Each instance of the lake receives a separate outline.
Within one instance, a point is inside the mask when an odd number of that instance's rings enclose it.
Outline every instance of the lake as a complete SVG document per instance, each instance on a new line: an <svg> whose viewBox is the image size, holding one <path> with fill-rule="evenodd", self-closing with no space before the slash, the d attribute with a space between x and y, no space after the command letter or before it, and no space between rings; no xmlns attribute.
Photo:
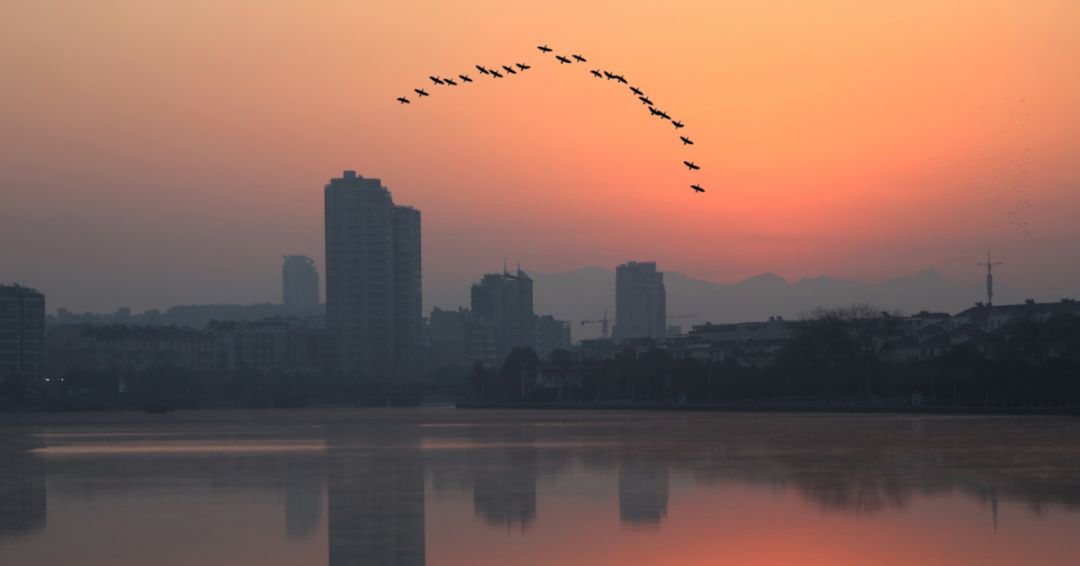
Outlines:
<svg viewBox="0 0 1080 566"><path fill-rule="evenodd" d="M428 565L827 564L1076 564L1080 559L1080 419L1064 417L1006 417L503 410L368 409L206 411L151 415L132 413L0 416L0 565L63 565Z"/></svg>

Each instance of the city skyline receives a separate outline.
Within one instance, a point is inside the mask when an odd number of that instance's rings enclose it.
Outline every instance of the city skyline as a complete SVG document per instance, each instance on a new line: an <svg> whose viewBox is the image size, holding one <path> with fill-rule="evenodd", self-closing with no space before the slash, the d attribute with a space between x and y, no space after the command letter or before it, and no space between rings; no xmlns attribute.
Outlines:
<svg viewBox="0 0 1080 566"><path fill-rule="evenodd" d="M483 3L463 12L423 3L407 14L393 6L304 8L286 3L254 9L237 2L169 7L106 2L97 14L49 2L14 5L2 26L6 52L29 55L0 61L12 87L0 95L6 134L0 142L0 186L4 192L1 280L35 287L69 309L155 308L184 303L242 303L274 300L278 291L273 275L280 254L307 254L323 266L317 181L350 166L387 180L403 200L426 212L426 295L462 287L506 257L550 274L644 256L697 279L731 283L767 271L792 279L824 275L873 282L934 268L963 284L976 284L983 274L972 265L989 248L1008 263L1000 278L1030 295L1065 296L1080 283L1072 246L1080 235L1069 214L1078 206L1078 173L1068 157L1080 150L1076 104L1080 83L1069 70L1080 40L1072 32L1080 8L1067 1L1030 4L983 2L934 7L840 2L820 7L770 3L741 7L676 4L660 15L644 7L613 11L603 4L575 8L571 19L558 4L516 9ZM533 55L541 42L609 63L676 108L702 145L688 155L663 124L639 119L640 103L613 101L604 81L580 81ZM504 57L532 64L519 78L398 108L392 97L428 75L462 72L467 63L493 64ZM709 192L690 202L683 184L673 185L670 167L683 158L710 165L700 172ZM464 24L472 9L514 24L478 30ZM346 32L358 18L380 29L364 37Z"/></svg>

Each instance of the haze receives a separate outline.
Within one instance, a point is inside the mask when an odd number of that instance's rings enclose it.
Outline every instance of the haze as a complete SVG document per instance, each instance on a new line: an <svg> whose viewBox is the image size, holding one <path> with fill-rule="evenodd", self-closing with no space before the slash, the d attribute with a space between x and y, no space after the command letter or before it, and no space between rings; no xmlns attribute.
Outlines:
<svg viewBox="0 0 1080 566"><path fill-rule="evenodd" d="M998 281L1053 301L1080 285L1080 264L1076 258L1080 139L1080 4L1073 0L994 2L505 2L264 2L225 0L190 2L0 0L0 281L26 283L48 294L50 309L160 308L177 303L279 301L281 254L308 253L323 267L323 184L346 168L385 181L397 201L423 211L425 296L450 296L507 259L532 271L555 272L644 258L696 278L730 283L769 270L790 279L825 274L870 282L936 268L963 284L976 284L982 274L975 265L990 247L1003 262ZM623 74L673 116L699 144L684 151L670 126L649 118L625 89L540 57L534 46L542 42ZM511 81L479 82L402 107L393 99L428 83L426 76L470 72L473 66L517 63L535 67ZM704 165L699 178L709 193L691 194L681 158Z"/></svg>

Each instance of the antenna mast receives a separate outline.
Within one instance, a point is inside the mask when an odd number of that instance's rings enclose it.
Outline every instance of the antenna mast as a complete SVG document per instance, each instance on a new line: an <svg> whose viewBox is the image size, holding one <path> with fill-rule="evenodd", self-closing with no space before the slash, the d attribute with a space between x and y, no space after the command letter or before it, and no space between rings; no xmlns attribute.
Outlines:
<svg viewBox="0 0 1080 566"><path fill-rule="evenodd" d="M987 305L988 307L992 307L993 303L993 281L992 268L997 265L1002 265L1002 262L992 262L989 249L987 252L987 262L981 262L976 264L979 266L984 266L987 268L986 283Z"/></svg>

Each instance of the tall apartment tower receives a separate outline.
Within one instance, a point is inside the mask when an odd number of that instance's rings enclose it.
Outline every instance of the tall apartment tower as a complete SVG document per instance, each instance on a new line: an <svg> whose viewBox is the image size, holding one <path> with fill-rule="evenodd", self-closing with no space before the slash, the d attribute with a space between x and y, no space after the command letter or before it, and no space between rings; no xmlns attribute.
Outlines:
<svg viewBox="0 0 1080 566"><path fill-rule="evenodd" d="M526 347L535 348L535 318L533 308L533 280L519 268L516 274L506 273L485 275L480 282L473 285L471 289L471 310L475 317L492 322L494 326L495 342L495 359L497 364L501 364L514 347Z"/></svg>
<svg viewBox="0 0 1080 566"><path fill-rule="evenodd" d="M282 273L283 281L283 304L292 311L299 312L306 312L319 305L319 276L314 262L310 257L299 255L285 255L283 263Z"/></svg>
<svg viewBox="0 0 1080 566"><path fill-rule="evenodd" d="M394 262L394 302L395 352L400 370L413 376L422 369L423 365L420 360L423 337L421 242L421 214L416 208L404 206L396 206L394 210Z"/></svg>
<svg viewBox="0 0 1080 566"><path fill-rule="evenodd" d="M630 262L616 267L616 323L613 334L616 339L641 338L664 338L666 333L666 296L663 279L663 273L657 271L655 262Z"/></svg>
<svg viewBox="0 0 1080 566"><path fill-rule="evenodd" d="M0 384L9 376L40 377L45 368L46 355L45 336L45 298L43 294L33 289L17 285L0 285Z"/></svg>
<svg viewBox="0 0 1080 566"><path fill-rule="evenodd" d="M345 171L342 177L332 179L324 188L326 244L326 299L327 323L334 359L334 368L348 380L359 383L389 383L406 376L419 356L422 323L421 290L420 212L413 208L395 206L388 190L379 179L367 179L357 175L355 171Z"/></svg>

